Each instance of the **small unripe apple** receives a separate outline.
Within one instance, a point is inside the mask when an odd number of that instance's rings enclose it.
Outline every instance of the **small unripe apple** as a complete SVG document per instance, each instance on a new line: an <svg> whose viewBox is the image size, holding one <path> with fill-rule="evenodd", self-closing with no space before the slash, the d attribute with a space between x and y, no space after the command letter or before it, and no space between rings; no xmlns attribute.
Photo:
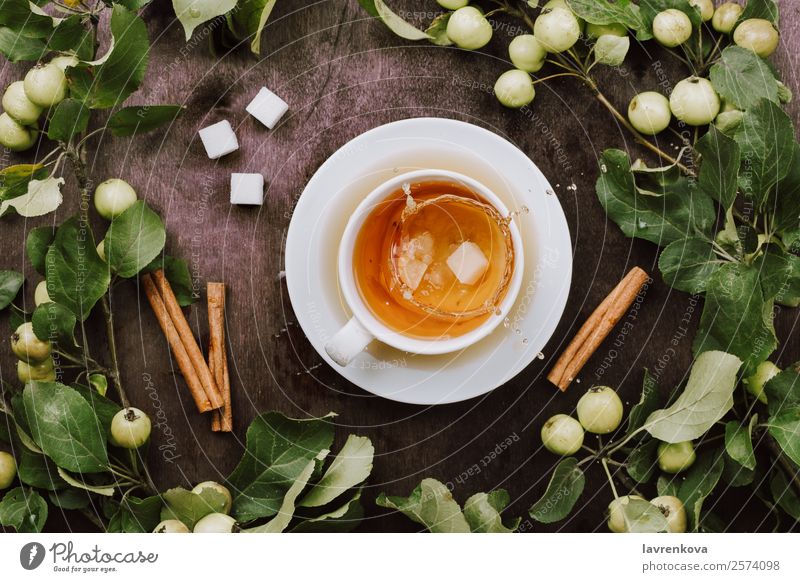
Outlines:
<svg viewBox="0 0 800 582"><path fill-rule="evenodd" d="M181 521L174 519L169 519L161 522L154 528L153 533L190 533L189 528Z"/></svg>
<svg viewBox="0 0 800 582"><path fill-rule="evenodd" d="M768 398L764 390L765 384L774 377L778 375L781 371L775 364L769 361L760 363L753 375L744 380L747 390L761 402L767 405Z"/></svg>
<svg viewBox="0 0 800 582"><path fill-rule="evenodd" d="M26 322L18 326L11 338L11 347L13 352L20 360L34 364L43 362L50 357L52 348L50 342L39 339L35 334L32 322Z"/></svg>
<svg viewBox="0 0 800 582"><path fill-rule="evenodd" d="M202 518L195 524L193 532L196 533L234 533L238 531L238 524L234 518L222 513L211 513Z"/></svg>
<svg viewBox="0 0 800 582"><path fill-rule="evenodd" d="M564 8L557 7L543 11L534 22L534 35L547 51L553 53L560 53L568 50L576 44L581 34L581 28L577 18L570 10Z"/></svg>
<svg viewBox="0 0 800 582"><path fill-rule="evenodd" d="M628 36L628 30L624 25L617 23L604 25L587 23L585 33L587 38L596 39L601 36L608 35L622 37Z"/></svg>
<svg viewBox="0 0 800 582"><path fill-rule="evenodd" d="M598 386L589 389L581 398L577 405L577 411L578 419L586 431L597 434L607 434L617 429L623 417L623 405L619 397L612 388L604 386Z"/></svg>
<svg viewBox="0 0 800 582"><path fill-rule="evenodd" d="M692 29L692 24L687 14L677 9L668 9L657 14L653 22L653 34L656 40L664 46L671 48L677 47L685 42L691 37Z"/></svg>
<svg viewBox="0 0 800 582"><path fill-rule="evenodd" d="M67 96L68 86L66 77L64 71L55 64L49 63L49 64L37 66L28 71L24 80L24 86L25 92L29 100L35 104L43 108L49 108L59 103Z"/></svg>
<svg viewBox="0 0 800 582"><path fill-rule="evenodd" d="M667 473L674 474L685 470L692 466L696 459L696 454L691 440L678 443L661 443L657 448L658 463L661 470Z"/></svg>
<svg viewBox="0 0 800 582"><path fill-rule="evenodd" d="M678 119L691 126L702 126L711 123L718 115L721 105L719 96L708 79L697 77L690 77L679 82L672 91L669 101L672 112Z"/></svg>
<svg viewBox="0 0 800 582"><path fill-rule="evenodd" d="M493 31L492 26L481 11L472 6L465 6L452 13L448 21L446 32L448 38L460 48L471 50L479 49L488 44L491 39Z"/></svg>
<svg viewBox="0 0 800 582"><path fill-rule="evenodd" d="M509 55L510 59L516 68L530 73L537 72L543 67L548 53L534 35L526 34L515 37L509 44Z"/></svg>
<svg viewBox="0 0 800 582"><path fill-rule="evenodd" d="M624 496L612 500L608 507L608 519L607 524L610 531L616 533L627 533L628 529L624 517L624 506L628 504L632 499L643 500L641 496L634 495Z"/></svg>
<svg viewBox="0 0 800 582"><path fill-rule="evenodd" d="M10 84L7 88L2 99L2 106L5 112L21 125L32 125L37 122L42 112L42 108L30 101L25 92L23 81L17 81Z"/></svg>
<svg viewBox="0 0 800 582"><path fill-rule="evenodd" d="M17 467L15 459L12 455L4 451L0 451L0 490L7 489L13 482L17 473Z"/></svg>
<svg viewBox="0 0 800 582"><path fill-rule="evenodd" d="M11 151L18 152L24 151L30 149L36 143L38 136L38 130L21 124L10 116L8 113L4 112L0 116L0 144Z"/></svg>
<svg viewBox="0 0 800 582"><path fill-rule="evenodd" d="M673 496L660 496L651 500L650 503L656 506L666 519L668 526L669 533L683 533L686 531L687 519L685 508L681 500Z"/></svg>
<svg viewBox="0 0 800 582"><path fill-rule="evenodd" d="M541 432L541 436L542 442L546 449L554 454L566 456L574 454L580 450L584 440L584 432L583 428L579 422L570 416L563 414L559 414L550 418L543 426Z"/></svg>
<svg viewBox="0 0 800 582"><path fill-rule="evenodd" d="M629 120L636 130L645 135L654 135L661 132L669 126L672 116L668 99L659 93L651 91L641 93L635 96L630 103L628 111L628 116Z"/></svg>
<svg viewBox="0 0 800 582"><path fill-rule="evenodd" d="M742 6L733 2L725 2L716 9L712 18L712 27L718 32L725 34L730 34L733 30L743 10Z"/></svg>
<svg viewBox="0 0 800 582"><path fill-rule="evenodd" d="M137 195L132 186L123 180L119 179L109 179L98 185L95 191L94 198L95 207L98 213L104 218L112 220L125 211L137 201Z"/></svg>
<svg viewBox="0 0 800 582"><path fill-rule="evenodd" d="M148 416L138 408L128 407L116 413L111 422L110 437L111 442L116 446L127 449L137 449L147 442L151 432L151 422Z"/></svg>
<svg viewBox="0 0 800 582"><path fill-rule="evenodd" d="M494 93L502 105L511 108L519 108L531 103L535 96L535 91L533 83L528 73L517 69L512 69L502 74L497 80L494 87Z"/></svg>
<svg viewBox="0 0 800 582"><path fill-rule="evenodd" d="M734 32L734 41L738 46L749 49L763 58L767 58L775 52L778 46L780 38L778 32L769 20L761 19L747 19L737 26Z"/></svg>
<svg viewBox="0 0 800 582"><path fill-rule="evenodd" d="M54 362L51 357L41 363L28 363L21 360L17 361L17 375L19 380L25 384L38 381L49 382L55 381L57 377Z"/></svg>
<svg viewBox="0 0 800 582"><path fill-rule="evenodd" d="M698 9L700 13L702 21L706 22L712 19L715 11L714 4L713 0L689 0L690 5Z"/></svg>

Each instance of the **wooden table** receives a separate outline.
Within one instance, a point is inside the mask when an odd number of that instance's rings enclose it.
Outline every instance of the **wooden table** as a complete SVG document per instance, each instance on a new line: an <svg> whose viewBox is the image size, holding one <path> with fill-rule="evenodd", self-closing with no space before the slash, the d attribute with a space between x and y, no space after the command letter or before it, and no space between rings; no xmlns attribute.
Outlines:
<svg viewBox="0 0 800 582"><path fill-rule="evenodd" d="M379 491L405 496L426 475L455 484L455 498L462 502L473 493L503 486L514 499L508 514L522 516L543 491L557 458L540 448L539 429L551 414L572 411L584 388L598 381L597 370L607 363L601 381L618 388L628 407L637 401L644 367L662 369L661 390L671 390L689 368L691 338L699 318L700 305L684 293L671 291L657 276L622 345L604 345L582 373L582 382L561 395L543 378L567 340L613 285L633 264L657 274L655 245L627 239L606 218L594 194L598 155L605 147L633 147L630 139L586 90L565 79L539 87L534 109L540 123L500 106L489 91L498 75L510 67L505 50L514 28L500 28L486 51L470 53L400 40L362 11L355 0L320 1L280 0L265 32L262 59L243 50L217 58L209 54L202 29L188 46L168 2L160 1L143 12L155 44L144 87L129 103L186 103L188 111L171 131L134 140L109 138L96 143L91 173L95 181L117 176L128 180L166 219L169 253L188 259L198 286L215 279L227 281L236 435L211 434L208 418L197 415L182 380L174 377L168 350L146 302L133 284L121 285L113 297L124 379L133 402L154 416L161 408L164 422L154 430L150 456L156 482L163 488L210 479L222 480L238 461L247 424L260 411L275 409L296 417L338 411L338 443L349 431L370 436L378 454L365 498L367 515L361 531L413 531L418 527L373 505ZM316 354L299 329L279 273L283 268L282 246L294 204L309 177L342 143L367 130L390 121L419 116L450 117L483 126L509 139L534 160L555 186L568 220L575 250L573 285L564 318L544 354L508 384L486 396L458 404L427 408L384 401L349 385ZM526 530L604 531L603 511L612 496L599 466L590 469L586 490L573 517L549 527L526 522ZM657 68L637 49L624 72L601 71L610 100L624 108L636 89L657 87ZM799 91L800 5L783 1L783 43L776 61L787 85ZM243 111L255 88L266 85L285 98L292 108L279 129L269 132ZM46 223L50 218L26 222L18 218L3 220L4 269L26 269L29 302L38 277L22 258L25 230ZM198 128L226 117L237 127L241 150L216 162L208 161L196 135ZM229 174L234 171L262 172L268 183L267 203L260 210L228 204ZM743 508L729 526L734 531L762 528L763 507L738 490L708 500L708 509L720 502ZM790 339L800 311L783 309L776 324L782 343L777 359L784 366L800 359L800 339ZM0 351L2 379L16 381L6 333ZM49 529L91 527L77 518L53 515ZM434 1L392 1L393 8L435 12ZM74 183L70 184L58 220L77 211ZM656 52L674 82L685 76L669 56ZM21 76L27 67L2 64L3 85ZM200 334L206 334L203 301L190 315ZM688 322L688 333L672 353L669 341ZM568 159L559 161L551 136L559 142ZM512 444L495 457L493 450L510 437ZM800 121L798 102L788 107L795 121ZM163 451L176 458L170 464L161 460Z"/></svg>

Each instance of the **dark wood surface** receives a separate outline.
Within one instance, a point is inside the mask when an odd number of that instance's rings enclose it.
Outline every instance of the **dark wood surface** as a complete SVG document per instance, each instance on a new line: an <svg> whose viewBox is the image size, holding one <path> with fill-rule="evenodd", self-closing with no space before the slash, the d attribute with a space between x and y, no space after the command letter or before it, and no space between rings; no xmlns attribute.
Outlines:
<svg viewBox="0 0 800 582"><path fill-rule="evenodd" d="M133 284L120 285L113 296L125 385L134 403L156 418L159 408L164 416L153 434L150 463L157 483L164 488L224 477L238 461L247 424L260 411L275 409L297 418L338 411L338 442L350 431L371 437L378 453L365 498L367 517L361 531L414 531L416 525L373 505L379 491L405 496L426 475L455 484L455 497L461 502L475 492L504 487L514 499L508 514L522 516L543 491L557 458L540 448L539 431L546 417L571 411L586 386L598 381L595 371L609 360L602 381L618 388L628 406L637 400L644 367L660 370L661 388L666 393L683 377L690 363L691 338L701 310L688 295L671 291L657 276L621 346L604 345L582 373L583 382L561 395L543 378L561 347L612 286L635 264L655 274L657 251L653 244L629 241L605 217L594 193L598 153L610 146L634 148L630 139L586 90L567 80L539 87L534 109L543 122L539 127L518 112L501 108L489 91L498 75L510 67L505 50L515 28L501 28L485 51L471 53L402 41L365 15L355 0L279 1L265 33L262 59L242 50L216 57L210 54L201 28L188 46L167 1L158 0L143 13L155 44L145 85L130 103L180 102L189 109L171 131L133 140L109 138L95 141L91 176L98 182L109 177L124 177L167 219L168 252L189 260L198 286L215 279L227 282L236 433L231 436L210 433L208 418L196 414L183 381L174 375L168 350L144 298ZM575 251L573 283L565 316L544 354L511 382L484 397L457 404L429 408L399 404L373 397L348 384L321 360L299 330L279 273L283 268L281 249L295 200L319 165L348 139L388 121L421 116L444 116L477 124L507 137L535 161L555 186L568 220ZM638 48L624 72L600 72L609 98L622 109L636 90L656 88L659 76L651 60L658 59L674 83L685 76L676 63L649 44L650 57ZM536 531L589 531L603 528L603 510L612 496L599 467L593 467L575 516L552 526L524 525ZM782 47L775 61L787 84L797 92L800 5L783 1ZM2 221L3 269L26 269L28 303L38 277L23 260L25 231L49 219ZM243 111L254 88L265 85L276 90L292 107L280 128L268 132ZM709 509L720 503L733 531L764 529L762 506L733 489L708 501ZM216 162L207 160L196 134L198 128L225 117L237 128L241 150ZM270 188L261 210L229 205L228 182L232 171L263 172ZM776 321L781 345L776 359L784 366L800 358L800 341L792 335L798 316L797 310L783 310ZM6 333L0 346L0 372L4 380L17 381ZM439 8L433 0L393 1L392 6L420 12L420 19ZM3 85L23 75L25 68L3 62L0 79ZM58 220L77 210L74 185L70 182ZM206 334L204 301L189 311L200 336ZM83 529L85 522L54 515L49 528ZM546 133L551 131L561 143L571 170L566 171ZM672 353L669 342L688 321L688 334ZM797 102L789 107L794 121L800 121Z"/></svg>

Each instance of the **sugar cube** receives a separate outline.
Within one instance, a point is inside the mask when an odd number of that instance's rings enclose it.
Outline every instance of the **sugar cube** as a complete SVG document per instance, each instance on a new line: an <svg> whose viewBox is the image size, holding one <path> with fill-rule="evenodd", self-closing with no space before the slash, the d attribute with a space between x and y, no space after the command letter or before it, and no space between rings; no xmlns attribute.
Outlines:
<svg viewBox="0 0 800 582"><path fill-rule="evenodd" d="M469 285L475 284L485 272L488 267L489 263L478 245L469 241L465 241L447 259L447 264L456 277L462 284Z"/></svg>
<svg viewBox="0 0 800 582"><path fill-rule="evenodd" d="M226 119L217 123L199 130L200 137L207 154L210 159L217 159L232 152L237 150L239 146L236 135L231 125Z"/></svg>
<svg viewBox="0 0 800 582"><path fill-rule="evenodd" d="M264 86L246 108L246 111L256 118L260 122L270 129L274 128L288 109L288 104Z"/></svg>
<svg viewBox="0 0 800 582"><path fill-rule="evenodd" d="M231 191L230 200L231 204L244 205L263 205L264 178L261 174L243 173L231 173Z"/></svg>
<svg viewBox="0 0 800 582"><path fill-rule="evenodd" d="M428 264L422 261L415 259L408 259L401 256L398 262L399 271L399 275L402 282L413 291L417 290L428 268Z"/></svg>

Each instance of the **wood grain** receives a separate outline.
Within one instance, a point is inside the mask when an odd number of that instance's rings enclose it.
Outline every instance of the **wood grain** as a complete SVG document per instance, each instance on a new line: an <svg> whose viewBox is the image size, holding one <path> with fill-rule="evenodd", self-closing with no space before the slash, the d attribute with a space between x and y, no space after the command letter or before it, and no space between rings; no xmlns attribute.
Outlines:
<svg viewBox="0 0 800 582"><path fill-rule="evenodd" d="M129 103L185 103L189 110L169 130L134 140L106 137L94 141L90 169L95 183L110 177L124 177L166 219L169 253L188 260L199 295L208 281L224 281L228 288L226 311L235 429L232 435L210 432L207 416L198 415L143 296L134 283L118 286L113 298L125 384L132 401L155 419L150 461L156 482L164 488L223 478L237 462L248 422L260 411L275 409L296 417L338 412L337 447L349 431L371 437L379 454L364 498L368 514L361 531L414 531L416 525L373 505L379 491L405 496L426 475L454 485L454 496L462 502L473 493L503 486L511 495L510 515L523 515L544 490L557 458L540 448L539 430L549 415L572 411L585 386L600 383L618 387L627 407L638 401L644 366L656 376L665 395L681 380L689 367L692 337L703 303L670 289L657 277L640 309L630 313L625 337L612 336L589 362L570 392L558 394L544 377L556 357L610 286L635 265L657 274L655 245L627 239L604 215L594 193L598 154L606 147L625 147L641 155L630 139L588 93L567 79L538 86L533 119L498 105L490 90L497 76L509 67L505 47L516 29L506 20L485 51L468 52L399 40L361 10L356 0L279 1L265 33L262 58L251 56L245 48L216 57L209 54L202 29L188 46L168 2L158 1L143 12L155 43L144 88ZM280 273L283 269L282 248L293 207L306 182L331 153L354 136L386 122L416 116L442 116L475 123L508 138L535 161L552 182L567 215L576 255L573 282L566 313L544 354L515 379L487 396L458 404L429 408L391 403L355 389L322 362L298 328ZM599 73L611 101L624 108L637 89L658 87L660 71L676 82L683 77L678 64L649 44L634 50L630 65L621 72L604 70ZM600 467L589 469L586 491L573 518L548 526L524 524L535 531L590 531L604 528L603 511L611 497ZM783 43L776 61L788 85L799 93L800 6L783 1ZM38 277L24 261L23 242L27 230L52 220L3 220L4 269L25 269L29 305ZM239 136L241 150L218 161L208 161L197 136L198 128L228 118ZM243 110L260 86L270 87L291 105L279 128L268 132ZM265 205L259 209L228 204L229 175L233 172L263 172L268 184ZM781 310L776 324L782 343L776 359L784 366L800 359L800 341L795 333L798 310ZM724 495L726 507L742 507L729 527L745 531L762 527L763 508L738 489ZM195 333L208 345L204 297L187 313ZM421 22L439 7L432 1L392 1L393 8L415 11ZM0 373L5 381L16 382L6 333L0 345ZM84 521L52 515L49 529L90 529ZM59 221L77 210L74 182L68 180L66 202L58 214ZM22 76L26 67L1 63L3 85ZM800 122L798 102L788 107L794 120ZM98 221L96 231L101 237L107 225ZM97 320L89 328L102 338ZM663 147L677 149L667 135ZM719 496L705 506L714 512Z"/></svg>

